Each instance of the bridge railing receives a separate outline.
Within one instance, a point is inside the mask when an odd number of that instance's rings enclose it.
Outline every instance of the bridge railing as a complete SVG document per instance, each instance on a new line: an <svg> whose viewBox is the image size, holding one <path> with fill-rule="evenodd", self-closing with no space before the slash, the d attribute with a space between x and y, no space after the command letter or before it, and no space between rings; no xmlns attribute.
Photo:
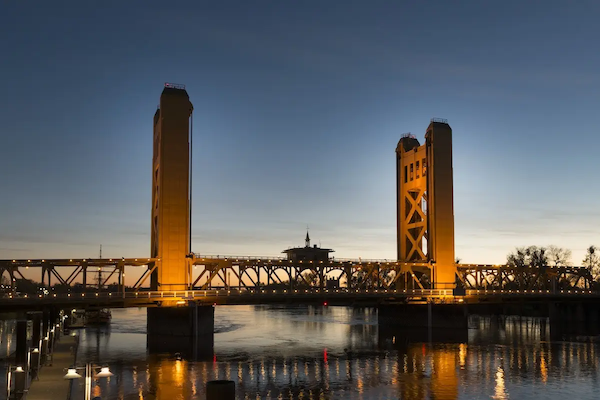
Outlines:
<svg viewBox="0 0 600 400"><path fill-rule="evenodd" d="M107 292L65 293L58 294L54 293L34 295L26 295L18 296L12 293L4 295L0 300L27 301L46 301L50 299L63 300L84 300L88 301L99 300L147 299L156 300L166 299L187 300L221 297L235 297L276 296L280 297L295 296L351 297L375 297L388 298L401 297L444 298L463 299L463 297L474 297L499 296L503 297L530 296L600 296L600 292L589 290L483 290L466 290L465 296L455 296L452 289L358 289L338 288L332 289L318 288L296 289L267 289L263 288L249 289L222 288L222 289L168 291L134 291L122 293Z"/></svg>
<svg viewBox="0 0 600 400"><path fill-rule="evenodd" d="M267 262L286 261L290 261L287 257L275 256L251 256L221 255L213 255L194 253L195 260L216 260L239 261L250 261ZM364 264L368 263L381 264L388 264L392 263L418 265L428 265L428 262L405 262L392 259L377 259L355 258L330 258L328 261L340 263L347 263Z"/></svg>

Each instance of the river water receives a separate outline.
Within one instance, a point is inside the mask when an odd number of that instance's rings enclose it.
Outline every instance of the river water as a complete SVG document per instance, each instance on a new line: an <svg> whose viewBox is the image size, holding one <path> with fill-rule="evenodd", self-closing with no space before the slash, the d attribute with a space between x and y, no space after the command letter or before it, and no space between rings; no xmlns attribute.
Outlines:
<svg viewBox="0 0 600 400"><path fill-rule="evenodd" d="M368 308L314 307L218 306L215 311L214 356L202 361L193 361L170 354L148 354L146 347L146 309L115 309L110 327L79 329L78 365L87 362L109 365L116 376L95 381L92 394L103 399L205 399L205 382L216 379L235 380L237 399L520 399L529 398L552 399L600 399L599 344L582 337L579 342L551 342L545 320L513 317L501 319L471 318L469 331L462 339L441 343L427 343L427 335L407 340L401 333L379 332L376 310ZM4 322L0 357L9 350L10 322ZM75 384L72 399L83 398L81 384Z"/></svg>

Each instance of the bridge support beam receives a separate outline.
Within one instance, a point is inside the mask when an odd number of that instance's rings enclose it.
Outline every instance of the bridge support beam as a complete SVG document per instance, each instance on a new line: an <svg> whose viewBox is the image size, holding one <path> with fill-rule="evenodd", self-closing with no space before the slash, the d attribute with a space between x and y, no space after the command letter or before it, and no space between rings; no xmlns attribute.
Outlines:
<svg viewBox="0 0 600 400"><path fill-rule="evenodd" d="M391 304L378 306L378 322L380 333L380 341L386 335L399 336L398 340L409 342L436 342L440 341L461 342L466 340L468 335L468 315L466 306L462 304L438 304L428 303L426 304Z"/></svg>
<svg viewBox="0 0 600 400"><path fill-rule="evenodd" d="M191 302L185 306L147 308L147 342L148 350L152 353L180 353L187 357L194 359L211 359L213 355L214 335L214 307Z"/></svg>

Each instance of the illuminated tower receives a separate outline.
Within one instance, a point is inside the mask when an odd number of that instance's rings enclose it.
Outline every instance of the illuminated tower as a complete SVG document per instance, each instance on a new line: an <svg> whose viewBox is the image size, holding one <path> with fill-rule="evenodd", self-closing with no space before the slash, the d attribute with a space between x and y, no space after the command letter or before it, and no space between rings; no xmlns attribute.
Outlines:
<svg viewBox="0 0 600 400"><path fill-rule="evenodd" d="M452 131L446 120L432 119L426 131L425 144L421 145L414 135L406 134L401 138L396 149L397 161L397 244L398 260L409 262L431 262L434 266L430 276L435 288L454 288L456 269L454 255L453 173L452 164Z"/></svg>
<svg viewBox="0 0 600 400"><path fill-rule="evenodd" d="M181 290L187 288L189 260L186 256L190 253L190 122L193 109L184 85L165 84L160 100L159 109L155 112L154 121L153 173L151 248L151 256L160 259L157 263L158 267L152 274L151 283L152 290Z"/></svg>

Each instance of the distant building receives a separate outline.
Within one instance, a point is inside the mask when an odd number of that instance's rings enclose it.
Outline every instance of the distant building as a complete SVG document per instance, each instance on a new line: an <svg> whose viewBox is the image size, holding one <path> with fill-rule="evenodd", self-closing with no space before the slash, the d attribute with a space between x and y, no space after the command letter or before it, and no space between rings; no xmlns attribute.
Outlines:
<svg viewBox="0 0 600 400"><path fill-rule="evenodd" d="M293 261L329 261L329 254L335 251L331 249L317 247L316 243L312 248L310 245L310 239L308 231L305 240L305 247L300 247L288 249L283 251L287 256L287 259Z"/></svg>

